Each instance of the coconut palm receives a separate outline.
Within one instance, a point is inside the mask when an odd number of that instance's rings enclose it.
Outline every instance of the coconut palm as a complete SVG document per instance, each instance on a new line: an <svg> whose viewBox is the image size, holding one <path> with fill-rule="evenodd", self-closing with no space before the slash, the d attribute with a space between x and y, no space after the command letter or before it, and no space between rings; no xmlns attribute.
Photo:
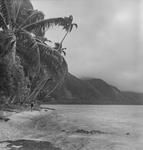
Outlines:
<svg viewBox="0 0 143 150"><path fill-rule="evenodd" d="M67 24L65 28L66 28L66 32L60 43L56 42L55 45L55 49L59 52L64 54L65 56L66 54L65 50L67 49L62 47L63 43L63 42L69 33L72 31L73 27L79 28L77 27L79 26L75 23L73 23L73 17L71 14L69 17L65 17L65 21L66 19L68 23Z"/></svg>
<svg viewBox="0 0 143 150"><path fill-rule="evenodd" d="M45 40L44 35L47 29L48 29L54 25L62 26L64 30L69 31L69 28L71 28L71 17L59 18L44 19L44 14L40 11L34 10L32 5L29 0L0 0L0 29L1 27L0 36L0 61L4 61L7 57L9 59L9 63L13 68L17 62L16 57L19 56L21 65L22 66L26 77L30 78L31 84L30 86L31 90L31 94L27 96L27 100L30 101L36 98L41 89L45 88L49 93L55 89L64 79L67 72L67 66L66 62L59 52L58 52L46 44L45 45Z"/></svg>

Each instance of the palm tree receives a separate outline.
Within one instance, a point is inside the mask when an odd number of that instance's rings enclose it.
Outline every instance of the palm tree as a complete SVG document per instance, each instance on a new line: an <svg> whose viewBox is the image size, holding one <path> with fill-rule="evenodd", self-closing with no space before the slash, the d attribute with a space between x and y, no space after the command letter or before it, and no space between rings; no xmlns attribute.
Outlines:
<svg viewBox="0 0 143 150"><path fill-rule="evenodd" d="M66 19L68 23L67 24L65 28L66 28L66 32L60 43L56 42L55 45L55 49L59 52L64 54L65 55L66 55L65 51L63 51L67 49L62 47L63 42L69 33L72 31L73 27L79 28L77 27L79 26L75 23L73 23L73 17L71 14L69 17L65 17L65 21Z"/></svg>
<svg viewBox="0 0 143 150"><path fill-rule="evenodd" d="M49 46L44 42L45 40L44 35L47 29L54 25L62 26L64 30L69 31L69 28L71 28L71 17L66 17L64 18L60 17L58 18L44 19L44 14L40 11L34 10L32 5L29 0L0 0L0 29L1 27L0 34L0 60L1 62L8 58L10 63L11 67L15 66L17 62L16 57L20 57L20 63L23 68L26 77L28 77L31 82L30 88L32 89L31 94L27 96L27 100L30 101L36 98L41 89L44 88L50 93L52 91L63 81L65 76L67 72L67 64L64 58L55 50Z"/></svg>

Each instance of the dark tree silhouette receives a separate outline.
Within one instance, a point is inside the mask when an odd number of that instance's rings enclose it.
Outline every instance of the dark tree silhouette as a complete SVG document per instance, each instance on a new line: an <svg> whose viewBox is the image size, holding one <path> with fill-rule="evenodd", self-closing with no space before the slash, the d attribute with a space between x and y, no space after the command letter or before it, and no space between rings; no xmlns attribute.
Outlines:
<svg viewBox="0 0 143 150"><path fill-rule="evenodd" d="M12 92L6 95L9 102L20 101L25 101L23 100L30 101L35 100L40 91L43 89L49 94L60 84L62 83L65 77L68 70L67 68L67 64L63 56L56 50L51 47L45 43L46 38L44 37L46 30L53 26L62 26L66 33L65 37L61 42L62 43L68 33L72 30L72 23L73 19L72 16L61 18L63 17L46 19L45 20L44 15L41 11L35 10L29 0L0 0L0 26L1 30L0 31L0 65L6 65L9 80L7 81L12 85L9 85ZM1 89L0 93L4 93L3 89ZM4 86L3 85L0 80L0 86Z"/></svg>

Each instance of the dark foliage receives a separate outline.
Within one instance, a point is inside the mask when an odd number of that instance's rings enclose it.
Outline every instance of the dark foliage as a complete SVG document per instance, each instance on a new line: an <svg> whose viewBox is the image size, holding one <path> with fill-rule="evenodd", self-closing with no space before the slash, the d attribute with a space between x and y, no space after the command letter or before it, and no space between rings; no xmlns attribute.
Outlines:
<svg viewBox="0 0 143 150"><path fill-rule="evenodd" d="M53 26L61 26L69 33L72 29L73 16L48 19L44 19L44 15L41 11L35 10L29 0L0 0L0 28L2 29L0 32L0 80L0 91L1 97L4 95L8 102L17 102L30 101L35 100L39 93L42 91L48 95L54 91L63 81L67 73L67 65L65 60L59 51L52 48L45 43L46 39L44 36L47 29Z"/></svg>

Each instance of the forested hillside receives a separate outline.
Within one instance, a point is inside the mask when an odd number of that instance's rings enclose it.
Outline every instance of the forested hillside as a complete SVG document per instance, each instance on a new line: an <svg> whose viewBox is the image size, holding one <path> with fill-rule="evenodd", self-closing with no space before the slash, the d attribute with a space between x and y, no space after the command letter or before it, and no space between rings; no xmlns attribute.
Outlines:
<svg viewBox="0 0 143 150"><path fill-rule="evenodd" d="M85 79L80 79L70 74L68 74L64 82L64 84L59 87L55 92L51 94L51 97L49 97L45 98L45 102L51 103L70 104L138 104L143 104L143 94L139 93L131 92L127 92L121 91L117 88L109 84L103 80L94 78L95 79L89 79L83 80Z"/></svg>

